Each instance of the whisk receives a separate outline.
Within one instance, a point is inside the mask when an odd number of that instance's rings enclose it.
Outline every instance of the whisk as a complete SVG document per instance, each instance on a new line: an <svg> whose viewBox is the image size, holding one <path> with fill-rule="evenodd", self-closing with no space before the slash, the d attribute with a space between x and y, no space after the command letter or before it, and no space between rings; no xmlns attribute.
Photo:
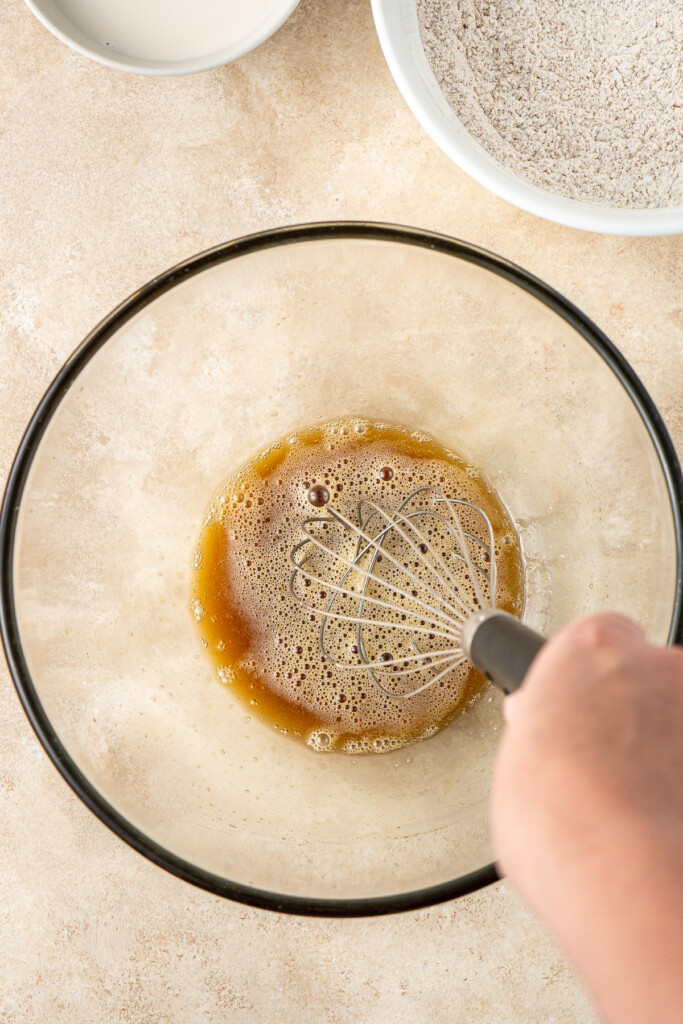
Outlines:
<svg viewBox="0 0 683 1024"><path fill-rule="evenodd" d="M421 486L408 495L393 511L365 498L358 501L356 523L331 506L329 492L321 486L311 491L308 499L322 510L302 523L304 539L292 549L291 595L312 615L320 618L319 644L323 657L339 670L365 670L388 697L407 701L440 682L467 660L482 671L507 694L518 687L545 639L505 611L496 608L496 546L491 523L483 509L469 502L451 497L435 486Z"/></svg>

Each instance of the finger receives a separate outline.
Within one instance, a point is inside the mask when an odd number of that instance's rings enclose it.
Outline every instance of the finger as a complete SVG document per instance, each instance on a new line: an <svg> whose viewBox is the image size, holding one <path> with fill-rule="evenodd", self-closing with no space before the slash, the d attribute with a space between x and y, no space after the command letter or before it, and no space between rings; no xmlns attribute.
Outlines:
<svg viewBox="0 0 683 1024"><path fill-rule="evenodd" d="M643 627L637 622L625 614L618 612L607 612L592 616L593 619L598 620L608 628L625 637L629 637L635 639L645 640L646 633Z"/></svg>
<svg viewBox="0 0 683 1024"><path fill-rule="evenodd" d="M566 658L568 644L570 649L576 647L577 641L581 646L581 639L596 631L604 638L622 644L627 641L643 643L647 637L642 626L629 617L621 613L605 612L587 616L573 622L548 643L539 654L539 664L534 663L530 671L543 672L543 666L551 652L563 651ZM502 710L505 723L511 723L520 710L520 700L523 696L525 685L515 692L507 696L503 702Z"/></svg>
<svg viewBox="0 0 683 1024"><path fill-rule="evenodd" d="M518 710L518 703L517 699L520 691L516 691L516 692L505 697L502 704L502 711L505 722L509 724L512 721Z"/></svg>
<svg viewBox="0 0 683 1024"><path fill-rule="evenodd" d="M620 611L601 611L591 615L587 615L571 625L576 626L581 629L587 626L593 626L614 636L632 640L645 640L645 631L641 625L627 615Z"/></svg>

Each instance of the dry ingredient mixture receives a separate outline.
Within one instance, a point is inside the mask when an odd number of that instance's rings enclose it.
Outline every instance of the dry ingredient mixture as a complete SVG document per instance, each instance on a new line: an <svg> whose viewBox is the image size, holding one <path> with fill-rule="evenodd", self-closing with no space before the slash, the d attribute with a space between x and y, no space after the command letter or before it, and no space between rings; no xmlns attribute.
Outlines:
<svg viewBox="0 0 683 1024"><path fill-rule="evenodd" d="M661 208L683 206L683 4L678 0L492 0L416 0L424 53L447 101L472 136L500 163L532 184L573 199L621 208Z"/></svg>
<svg viewBox="0 0 683 1024"><path fill-rule="evenodd" d="M307 611L292 593L291 550L303 539L303 521L326 513L323 498L341 514L356 522L360 496L393 510L417 488L431 484L452 497L471 501L486 512L492 524L497 571L496 604L512 613L521 614L524 600L523 565L519 541L511 519L494 490L470 464L425 434L358 419L334 422L289 436L258 455L220 487L211 502L196 552L193 609L200 635L222 684L255 715L318 751L342 750L348 753L381 753L431 735L452 719L483 687L486 679L466 661L422 693L401 702L384 695L363 668L343 670L321 656L320 617ZM334 531L323 521L318 527L331 544L349 545L349 531ZM335 650L335 657L350 658L356 637L333 631L349 651ZM428 645L428 638L409 632L392 639L400 649L415 640ZM308 594L324 603L328 596L323 587L309 585Z"/></svg>

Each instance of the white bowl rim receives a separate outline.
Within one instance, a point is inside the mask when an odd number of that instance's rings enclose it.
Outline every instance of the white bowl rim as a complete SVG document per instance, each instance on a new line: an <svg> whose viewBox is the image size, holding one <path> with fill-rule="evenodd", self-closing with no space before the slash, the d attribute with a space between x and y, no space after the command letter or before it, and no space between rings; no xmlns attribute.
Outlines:
<svg viewBox="0 0 683 1024"><path fill-rule="evenodd" d="M406 103L423 128L444 153L473 178L495 194L526 211L567 226L595 232L619 235L648 236L683 233L683 207L663 209L622 209L568 199L523 181L497 161L472 137L445 100L422 50L417 19L416 0L371 0L374 21L382 50L391 73Z"/></svg>
<svg viewBox="0 0 683 1024"><path fill-rule="evenodd" d="M174 76L200 72L230 63L254 49L275 33L294 11L301 0L281 0L269 19L265 21L254 31L231 45L205 55L185 60L164 61L138 58L112 48L107 48L81 31L74 24L73 33L62 26L70 23L66 17L58 24L50 13L50 8L56 8L55 0L24 0L25 4L42 25L63 43L82 55L111 68L149 76Z"/></svg>

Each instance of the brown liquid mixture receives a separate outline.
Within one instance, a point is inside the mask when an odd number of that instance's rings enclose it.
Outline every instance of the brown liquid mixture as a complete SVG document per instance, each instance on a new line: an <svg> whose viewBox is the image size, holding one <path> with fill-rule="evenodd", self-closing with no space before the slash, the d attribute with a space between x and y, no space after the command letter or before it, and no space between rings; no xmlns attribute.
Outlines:
<svg viewBox="0 0 683 1024"><path fill-rule="evenodd" d="M491 486L471 465L427 435L361 420L332 422L288 437L255 457L219 488L208 510L195 559L193 612L202 638L222 683L256 715L317 750L343 750L349 753L383 752L431 735L447 723L486 685L485 677L466 662L416 696L400 701L383 693L365 668L339 669L323 656L320 644L321 618L300 604L290 590L293 570L289 552L304 538L302 523L331 507L357 524L359 498L371 499L392 512L413 490L434 485L450 497L472 502L486 513L492 525L497 569L496 606L520 616L524 601L523 564L519 540L509 515ZM392 654L380 652L392 642L396 658L408 648L424 651L429 639L382 628L370 660L391 660ZM349 660L359 650L348 625L330 620L329 629L335 660ZM311 585L302 595L325 602L327 592ZM463 520L466 531L475 525Z"/></svg>

